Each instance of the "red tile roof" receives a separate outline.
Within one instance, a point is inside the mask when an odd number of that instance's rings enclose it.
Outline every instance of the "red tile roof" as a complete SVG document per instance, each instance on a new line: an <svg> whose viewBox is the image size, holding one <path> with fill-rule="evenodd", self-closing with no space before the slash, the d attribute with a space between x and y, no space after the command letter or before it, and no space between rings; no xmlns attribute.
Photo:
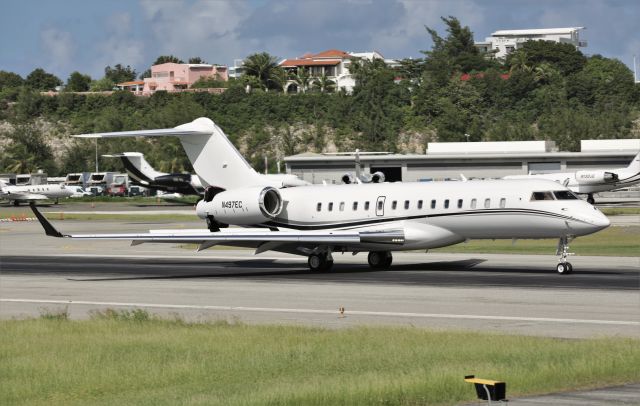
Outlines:
<svg viewBox="0 0 640 406"><path fill-rule="evenodd" d="M332 50L327 50L311 56L314 58L351 58L351 55L343 51L335 49L330 49Z"/></svg>
<svg viewBox="0 0 640 406"><path fill-rule="evenodd" d="M143 85L144 83L144 81L130 81L126 82L118 83L117 86L128 86L139 85Z"/></svg>
<svg viewBox="0 0 640 406"><path fill-rule="evenodd" d="M330 59L321 60L303 59L287 59L280 64L280 66L284 67L307 66L317 66L336 65L340 63L340 60Z"/></svg>

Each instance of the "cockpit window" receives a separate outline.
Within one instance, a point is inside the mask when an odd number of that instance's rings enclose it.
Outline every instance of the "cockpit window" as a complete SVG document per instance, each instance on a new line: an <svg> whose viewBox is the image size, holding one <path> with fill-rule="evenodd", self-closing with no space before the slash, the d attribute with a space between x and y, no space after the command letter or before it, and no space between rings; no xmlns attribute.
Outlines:
<svg viewBox="0 0 640 406"><path fill-rule="evenodd" d="M557 200L576 200L578 199L576 195L570 191L554 191L553 193L555 196Z"/></svg>
<svg viewBox="0 0 640 406"><path fill-rule="evenodd" d="M531 197L531 201L544 200L554 200L554 198L552 192L548 191L543 191L545 192L533 192Z"/></svg>

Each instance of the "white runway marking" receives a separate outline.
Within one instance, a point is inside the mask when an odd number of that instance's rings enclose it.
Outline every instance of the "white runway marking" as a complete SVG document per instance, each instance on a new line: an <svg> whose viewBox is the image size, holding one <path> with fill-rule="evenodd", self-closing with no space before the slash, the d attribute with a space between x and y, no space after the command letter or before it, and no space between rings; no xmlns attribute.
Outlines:
<svg viewBox="0 0 640 406"><path fill-rule="evenodd" d="M13 303L56 304L67 304L124 307L157 308L176 309L207 310L247 312L290 313L307 314L315 314L338 315L338 310L302 309L225 306L189 305L111 302L55 300L20 299L0 299L0 302ZM354 315L388 317L400 317L454 319L489 320L499 321L542 322L573 324L588 324L634 326L640 326L640 322L634 321L597 320L581 319L546 318L530 317L496 316L454 314L441 314L394 312L362 311L351 311L347 309L344 315Z"/></svg>

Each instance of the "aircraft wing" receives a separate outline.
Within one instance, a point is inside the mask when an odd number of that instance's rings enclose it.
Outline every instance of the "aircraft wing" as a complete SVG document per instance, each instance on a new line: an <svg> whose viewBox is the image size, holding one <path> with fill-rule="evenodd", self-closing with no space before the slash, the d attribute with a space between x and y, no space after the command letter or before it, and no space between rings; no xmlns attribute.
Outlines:
<svg viewBox="0 0 640 406"><path fill-rule="evenodd" d="M206 229L200 230L172 230L152 231L144 233L94 234L62 234L38 211L34 204L31 204L31 208L43 227L48 236L78 239L99 240L131 240L134 245L145 243L183 243L200 244L198 250L208 248L217 244L249 244L259 247L264 245L263 249L258 248L258 253L280 245L291 244L299 244L307 246L328 245L355 245L365 243L399 245L404 244L404 230L361 231L353 230L287 231L272 231L268 229L230 229L216 232L212 232Z"/></svg>

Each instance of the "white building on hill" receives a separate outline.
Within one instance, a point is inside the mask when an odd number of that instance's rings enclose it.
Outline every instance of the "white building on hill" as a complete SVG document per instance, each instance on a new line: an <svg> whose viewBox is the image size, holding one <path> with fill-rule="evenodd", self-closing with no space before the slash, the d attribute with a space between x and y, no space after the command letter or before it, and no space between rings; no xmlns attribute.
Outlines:
<svg viewBox="0 0 640 406"><path fill-rule="evenodd" d="M525 42L534 40L550 41L560 43L568 43L573 45L578 48L587 46L587 42L579 40L579 32L586 27L569 27L567 28L530 29L514 30L500 30L493 33L482 42L476 42L475 45L480 51L487 53L494 52L496 58L504 58L510 53L522 47Z"/></svg>

